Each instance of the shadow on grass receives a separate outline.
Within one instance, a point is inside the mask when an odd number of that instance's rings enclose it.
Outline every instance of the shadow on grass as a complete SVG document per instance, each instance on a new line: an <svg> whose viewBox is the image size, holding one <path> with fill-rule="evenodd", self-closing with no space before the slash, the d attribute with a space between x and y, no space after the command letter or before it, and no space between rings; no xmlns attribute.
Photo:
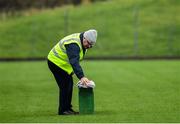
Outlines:
<svg viewBox="0 0 180 124"><path fill-rule="evenodd" d="M24 114L20 114L16 116L18 116L18 118L23 118L21 119L26 118L44 118L49 117L47 118L52 118L56 117L55 118L59 116L61 116L56 113L57 112L51 111L38 111L40 112L36 111L38 112L32 112ZM96 111L92 114L85 114L73 115L70 117L74 116L75 118L75 116L79 117L84 116L91 116L104 115L102 116L107 115L113 115L118 114L114 111L110 110L104 110L102 111ZM62 117L66 117L68 116L64 116Z"/></svg>
<svg viewBox="0 0 180 124"><path fill-rule="evenodd" d="M112 114L110 115L116 114L116 112L111 110L105 110L101 111L95 111L94 114L97 115L107 115Z"/></svg>
<svg viewBox="0 0 180 124"><path fill-rule="evenodd" d="M25 117L52 117L57 116L57 113L49 111L38 111L36 112L32 112L21 114L18 115L18 116L23 118L23 117L27 118Z"/></svg>

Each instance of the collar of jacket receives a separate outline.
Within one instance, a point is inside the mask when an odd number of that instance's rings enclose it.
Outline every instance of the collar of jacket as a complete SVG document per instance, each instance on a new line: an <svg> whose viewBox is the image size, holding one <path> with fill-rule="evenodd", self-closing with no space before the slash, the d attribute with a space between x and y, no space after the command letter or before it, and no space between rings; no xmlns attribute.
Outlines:
<svg viewBox="0 0 180 124"><path fill-rule="evenodd" d="M86 50L84 47L83 44L83 38L84 32L83 32L81 33L80 34L80 39L83 50L84 55Z"/></svg>

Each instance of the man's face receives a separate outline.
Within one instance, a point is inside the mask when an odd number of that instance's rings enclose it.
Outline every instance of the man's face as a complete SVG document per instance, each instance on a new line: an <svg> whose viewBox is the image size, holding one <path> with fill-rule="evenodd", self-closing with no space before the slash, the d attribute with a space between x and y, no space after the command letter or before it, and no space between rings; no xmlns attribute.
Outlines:
<svg viewBox="0 0 180 124"><path fill-rule="evenodd" d="M92 47L92 45L87 39L83 38L83 45L85 49L93 48Z"/></svg>

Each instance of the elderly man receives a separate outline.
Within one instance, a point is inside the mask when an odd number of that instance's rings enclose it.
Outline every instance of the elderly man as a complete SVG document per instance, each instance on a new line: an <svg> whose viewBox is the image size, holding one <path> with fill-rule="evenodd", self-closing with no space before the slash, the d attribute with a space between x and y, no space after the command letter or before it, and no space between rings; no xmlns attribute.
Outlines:
<svg viewBox="0 0 180 124"><path fill-rule="evenodd" d="M75 112L72 108L71 102L72 98L73 84L73 80L72 76L74 72L75 73L79 80L84 84L89 83L89 79L85 76L81 67L79 63L84 57L85 53L86 53L87 49L91 48L95 45L97 37L97 31L93 29L80 33L75 33L67 36L60 40L52 49L49 53L48 56L48 66L55 78L59 88L59 105L58 114L61 115L74 115L79 113Z"/></svg>

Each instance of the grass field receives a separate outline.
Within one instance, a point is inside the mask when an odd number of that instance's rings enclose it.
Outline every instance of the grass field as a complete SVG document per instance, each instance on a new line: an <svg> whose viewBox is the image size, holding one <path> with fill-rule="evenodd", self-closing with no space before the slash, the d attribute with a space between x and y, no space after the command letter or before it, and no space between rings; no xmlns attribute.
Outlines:
<svg viewBox="0 0 180 124"><path fill-rule="evenodd" d="M179 41L180 37L180 17L178 13L180 13L180 0L110 0L105 2L99 2L92 4L77 6L78 7L70 6L66 6L58 8L39 11L37 11L32 14L26 14L21 16L17 16L10 18L0 18L0 57L45 57L50 49L63 37L65 36L65 29L66 25L65 20L65 13L68 13L68 25L67 29L69 34L76 32L81 32L86 30L90 28L94 28L98 30L98 38L96 48L89 53L88 52L88 56L100 56L99 53L101 53L101 56L132 56L136 54L140 56L164 56L169 55L180 56L180 45ZM134 34L135 30L138 34L138 46L137 51L134 51ZM137 13L137 24L135 24L135 13ZM137 29L135 29L135 25L138 25Z"/></svg>
<svg viewBox="0 0 180 124"><path fill-rule="evenodd" d="M54 79L48 69L45 60L40 62L0 62L0 122L180 122L180 83L180 61L84 61L82 65L87 76L96 82L96 88L94 89L95 95L95 115L61 116L56 115L57 109L58 90ZM73 102L75 110L78 110L78 94L77 88L74 86ZM75 82L77 82L77 78L74 78Z"/></svg>

